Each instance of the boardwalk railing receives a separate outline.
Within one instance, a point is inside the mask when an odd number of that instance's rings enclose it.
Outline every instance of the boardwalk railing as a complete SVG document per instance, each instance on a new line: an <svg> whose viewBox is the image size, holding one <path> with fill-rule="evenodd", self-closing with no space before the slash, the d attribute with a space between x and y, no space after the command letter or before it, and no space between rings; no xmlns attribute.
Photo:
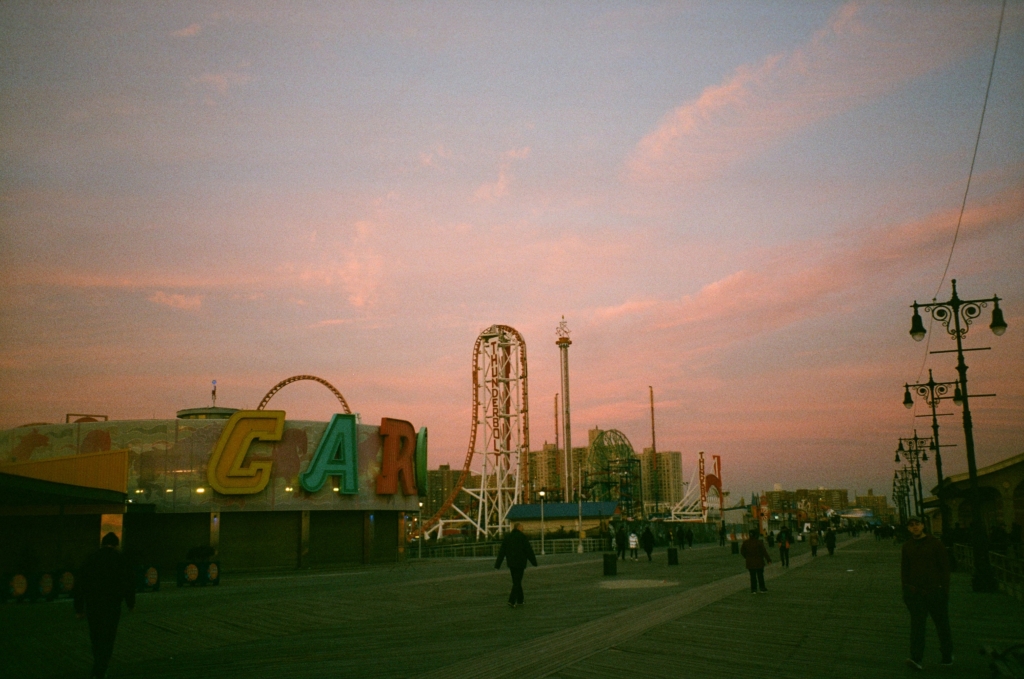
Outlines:
<svg viewBox="0 0 1024 679"><path fill-rule="evenodd" d="M451 545L424 546L422 558L487 557L497 557L501 542L488 542L486 543L467 543ZM568 539L545 539L544 550L546 554L578 553L579 540L574 538ZM596 538L584 538L583 543L583 552L599 552L607 549L607 540ZM418 556L418 549L413 545L406 548L406 554L413 559ZM539 555L541 551L540 540L531 540L531 545L535 553Z"/></svg>
<svg viewBox="0 0 1024 679"><path fill-rule="evenodd" d="M1024 560L1018 559L995 552L989 552L989 560L992 567L993 574L997 581L1001 591L1018 600L1024 602ZM954 547L954 555L958 564L962 564L965 571L974 574L974 567L973 551L970 546L957 543Z"/></svg>

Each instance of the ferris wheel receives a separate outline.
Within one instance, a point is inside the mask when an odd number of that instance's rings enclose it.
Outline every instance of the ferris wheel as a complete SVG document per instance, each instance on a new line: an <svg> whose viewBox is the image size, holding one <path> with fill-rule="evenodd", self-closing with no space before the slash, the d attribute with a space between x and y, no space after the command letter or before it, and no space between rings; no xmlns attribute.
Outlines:
<svg viewBox="0 0 1024 679"><path fill-rule="evenodd" d="M461 474L452 491L435 515L423 523L422 533L443 536L446 527L458 526L471 528L478 539L500 536L509 530L508 511L521 500L522 489L528 487L528 462L529 440L527 363L525 342L518 331L507 325L492 325L478 336L473 349L472 389L473 403L469 446ZM470 502L456 503L463 492ZM458 518L442 518L453 509Z"/></svg>
<svg viewBox="0 0 1024 679"><path fill-rule="evenodd" d="M640 463L628 438L619 430L603 430L591 444L585 467L586 479L585 487L593 501L611 501L618 502L619 509L623 516L638 517L642 511L640 475Z"/></svg>

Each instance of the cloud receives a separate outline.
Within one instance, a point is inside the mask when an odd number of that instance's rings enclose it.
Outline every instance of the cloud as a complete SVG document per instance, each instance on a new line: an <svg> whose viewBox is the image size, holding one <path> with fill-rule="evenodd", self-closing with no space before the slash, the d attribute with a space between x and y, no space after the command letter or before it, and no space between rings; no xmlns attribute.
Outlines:
<svg viewBox="0 0 1024 679"><path fill-rule="evenodd" d="M328 319L307 326L311 329L316 329L325 327L334 326L345 324L352 322L352 319Z"/></svg>
<svg viewBox="0 0 1024 679"><path fill-rule="evenodd" d="M524 147L520 149L512 149L503 154L503 160L499 168L497 181L480 185L474 193L476 199L487 202L492 202L506 195L508 190L510 178L512 162L528 158L531 151L530 147Z"/></svg>
<svg viewBox="0 0 1024 679"><path fill-rule="evenodd" d="M194 295L188 296L180 294L168 294L158 290L148 297L149 301L160 304L183 310L194 310L201 308L203 296L199 295Z"/></svg>
<svg viewBox="0 0 1024 679"><path fill-rule="evenodd" d="M233 71L227 71L220 73L204 73L194 81L216 91L221 95L226 94L229 89L246 84L252 80L251 76Z"/></svg>
<svg viewBox="0 0 1024 679"><path fill-rule="evenodd" d="M998 14L980 11L973 5L865 5L850 3L839 9L826 27L816 32L806 45L791 52L769 56L759 63L741 65L724 82L707 87L696 100L687 102L665 116L658 126L639 141L627 164L634 180L669 181L709 179L744 158L757 154L797 130L865 104L896 89L912 79L945 66L980 46L993 43ZM1012 24L1020 24L1019 18L1004 25L1004 32Z"/></svg>
<svg viewBox="0 0 1024 679"><path fill-rule="evenodd" d="M439 159L449 159L452 153L442 144L438 144L430 151L424 151L419 154L419 158L420 164L424 167L431 167L435 168L439 167Z"/></svg>
<svg viewBox="0 0 1024 679"><path fill-rule="evenodd" d="M188 26L177 31L172 32L171 35L176 38L184 38L193 37L197 35L201 32L202 28L201 24L197 23L193 23Z"/></svg>

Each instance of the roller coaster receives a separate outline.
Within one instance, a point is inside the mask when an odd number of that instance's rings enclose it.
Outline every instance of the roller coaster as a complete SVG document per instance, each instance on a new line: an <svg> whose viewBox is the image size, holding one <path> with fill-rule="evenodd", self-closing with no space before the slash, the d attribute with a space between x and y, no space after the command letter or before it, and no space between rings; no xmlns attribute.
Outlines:
<svg viewBox="0 0 1024 679"><path fill-rule="evenodd" d="M525 341L518 331L508 325L492 325L478 335L474 345L472 363L472 415L469 445L462 471L452 491L433 517L423 522L422 531L424 535L444 536L446 529L456 527L473 531L478 540L502 536L510 527L507 515L512 506L520 502L524 488L529 488L529 439L527 358ZM472 499L464 508L455 503L457 497L464 492ZM452 509L458 518L444 518ZM479 480L479 485L470 487L470 479Z"/></svg>

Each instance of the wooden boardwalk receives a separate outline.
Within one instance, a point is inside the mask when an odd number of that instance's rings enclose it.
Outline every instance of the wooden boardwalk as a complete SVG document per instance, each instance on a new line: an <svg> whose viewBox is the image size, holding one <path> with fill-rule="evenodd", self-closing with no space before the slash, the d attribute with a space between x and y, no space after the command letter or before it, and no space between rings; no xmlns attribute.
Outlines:
<svg viewBox="0 0 1024 679"><path fill-rule="evenodd" d="M348 570L225 576L220 588L168 589L140 595L136 612L123 615L110 677L310 678L315 677L588 677L907 677L908 616L899 598L898 547L869 538L842 542L836 556L811 558L798 544L789 570L773 564L766 571L770 593L751 596L741 558L716 545L681 552L679 567L667 565L664 549L655 553L655 562L619 562L619 576L604 578L597 554L548 556L525 577L527 606L513 610L504 605L510 583L507 570L494 571L491 558L434 560ZM74 618L70 601L0 606L0 677L50 678L87 676L90 663L86 624ZM1002 646L1024 639L1024 606L1006 596L972 594L967 576L955 574L951 608L957 661L953 668L938 667L937 641L930 629L925 675L975 678L988 676L986 661L976 652L981 642Z"/></svg>

